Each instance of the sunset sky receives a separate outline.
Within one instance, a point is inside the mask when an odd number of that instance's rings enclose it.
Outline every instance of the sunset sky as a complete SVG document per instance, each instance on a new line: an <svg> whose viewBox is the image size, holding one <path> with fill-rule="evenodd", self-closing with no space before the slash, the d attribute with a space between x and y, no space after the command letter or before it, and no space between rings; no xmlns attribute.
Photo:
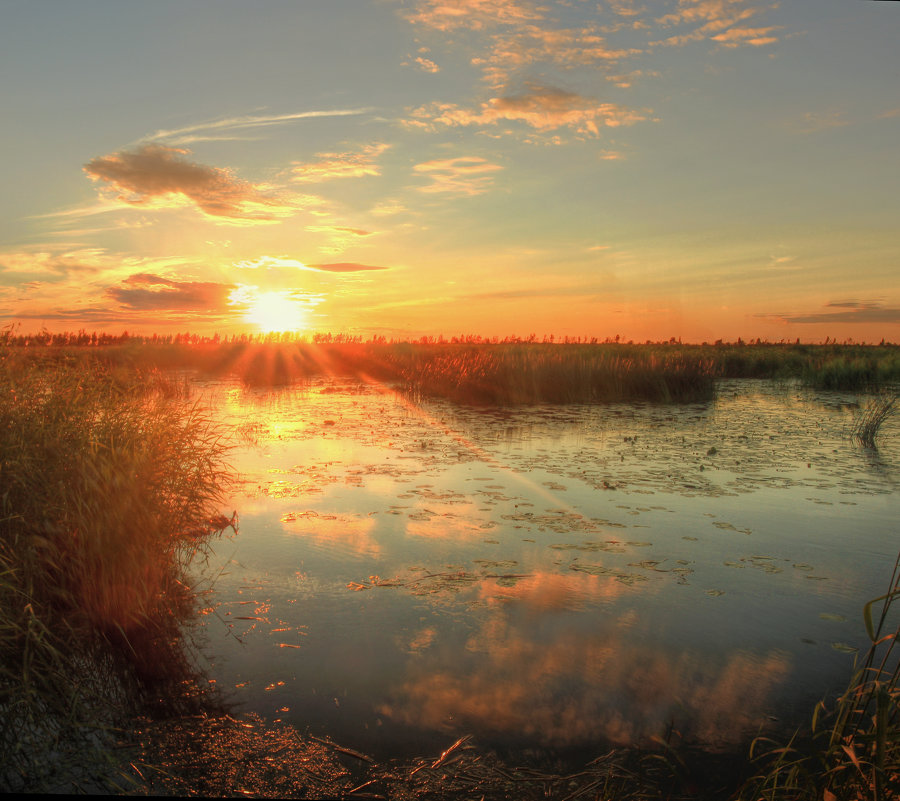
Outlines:
<svg viewBox="0 0 900 801"><path fill-rule="evenodd" d="M0 178L0 327L18 323L18 330L230 333L273 329L409 337L468 334L706 341L725 339L900 341L900 3L872 0L256 0L48 1L0 1Z"/></svg>

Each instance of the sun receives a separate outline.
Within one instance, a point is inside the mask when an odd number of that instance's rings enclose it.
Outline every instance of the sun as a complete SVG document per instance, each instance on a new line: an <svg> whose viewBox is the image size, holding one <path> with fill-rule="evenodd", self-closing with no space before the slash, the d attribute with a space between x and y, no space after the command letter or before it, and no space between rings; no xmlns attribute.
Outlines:
<svg viewBox="0 0 900 801"><path fill-rule="evenodd" d="M299 302L293 299L283 292L270 291L257 295L251 300L245 315L246 321L255 325L262 333L285 332L294 332L305 328L307 324L307 308Z"/></svg>

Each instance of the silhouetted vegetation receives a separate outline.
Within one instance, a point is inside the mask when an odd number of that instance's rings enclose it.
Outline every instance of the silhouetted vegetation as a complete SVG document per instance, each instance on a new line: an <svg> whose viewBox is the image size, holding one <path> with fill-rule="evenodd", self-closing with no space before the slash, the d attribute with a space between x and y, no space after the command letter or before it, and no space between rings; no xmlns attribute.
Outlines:
<svg viewBox="0 0 900 801"><path fill-rule="evenodd" d="M690 345L673 341L640 344L578 339L488 338L473 336L398 341L318 334L308 341L283 335L208 337L187 334L163 337L90 335L82 333L8 337L8 346L22 358L45 360L98 360L113 370L195 370L211 376L235 376L248 385L272 386L301 382L316 376L353 376L365 381L384 382L422 396L439 396L461 402L490 404L596 402L614 401L693 402L711 399L716 378L798 379L819 389L864 391L900 380L900 347L892 344L868 345L743 342Z"/></svg>

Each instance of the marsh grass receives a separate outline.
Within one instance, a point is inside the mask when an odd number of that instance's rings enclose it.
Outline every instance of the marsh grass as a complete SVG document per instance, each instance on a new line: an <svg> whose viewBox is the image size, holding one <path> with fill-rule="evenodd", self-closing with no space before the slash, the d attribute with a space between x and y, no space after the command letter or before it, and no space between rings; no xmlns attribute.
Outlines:
<svg viewBox="0 0 900 801"><path fill-rule="evenodd" d="M859 443L868 448L877 448L876 439L884 423L897 412L897 393L884 391L868 402L866 407L859 414L853 424L852 435Z"/></svg>
<svg viewBox="0 0 900 801"><path fill-rule="evenodd" d="M183 392L175 385L88 362L21 360L0 347L0 708L0 746L4 754L0 785L5 791L52 789L59 776L85 775L87 783L108 772L107 733L138 701L164 696L188 674L178 623L194 608L188 566L204 554L210 537L233 523L219 509L229 477L221 438L199 408L177 399Z"/></svg>
<svg viewBox="0 0 900 801"><path fill-rule="evenodd" d="M582 403L628 401L671 403L708 401L714 397L714 376L712 363L701 355L651 350L598 348L592 346L527 344L523 345L415 346L405 353L397 351L388 354L388 363L393 364L406 390L414 395L443 397L457 402L486 405L508 405L542 403Z"/></svg>
<svg viewBox="0 0 900 801"><path fill-rule="evenodd" d="M813 713L809 732L797 732L785 746L763 737L756 740L751 750L760 770L742 789L739 798L749 801L785 799L828 801L851 799L871 799L883 801L900 797L900 663L896 646L900 630L893 605L900 597L900 558L899 554L892 573L888 592L865 605L862 616L871 644L863 660L856 665L847 689L833 702L820 701Z"/></svg>
<svg viewBox="0 0 900 801"><path fill-rule="evenodd" d="M225 339L181 335L175 338L99 337L65 335L24 337L7 334L8 350L32 359L104 362L109 370L169 377L179 371L193 371L212 376L231 376L252 387L290 385L317 377L353 377L363 381L392 384L413 394L445 397L468 403L602 402L613 401L688 402L709 400L717 378L796 379L816 389L850 391L872 390L900 380L900 347L893 345L750 343L682 344L675 341L639 344L591 340L547 341L461 337L405 341L317 335L311 341L274 335Z"/></svg>

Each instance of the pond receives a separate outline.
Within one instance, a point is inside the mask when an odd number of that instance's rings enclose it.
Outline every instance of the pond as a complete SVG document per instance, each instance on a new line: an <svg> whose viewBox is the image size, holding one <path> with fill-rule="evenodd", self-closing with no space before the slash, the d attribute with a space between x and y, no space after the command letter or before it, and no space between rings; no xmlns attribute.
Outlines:
<svg viewBox="0 0 900 801"><path fill-rule="evenodd" d="M231 502L240 517L239 534L215 541L198 631L204 670L239 712L253 712L383 759L438 752L464 734L505 753L576 756L673 735L711 751L732 749L760 731L805 721L818 698L847 684L855 651L867 646L861 606L885 591L898 548L900 456L896 423L885 429L880 450L864 450L847 436L860 398L774 382L722 381L710 404L673 407L633 404L484 409L431 400L414 402L384 387L324 378L296 388L253 390L225 382L198 383L198 394L236 437L231 460L243 481Z"/></svg>

